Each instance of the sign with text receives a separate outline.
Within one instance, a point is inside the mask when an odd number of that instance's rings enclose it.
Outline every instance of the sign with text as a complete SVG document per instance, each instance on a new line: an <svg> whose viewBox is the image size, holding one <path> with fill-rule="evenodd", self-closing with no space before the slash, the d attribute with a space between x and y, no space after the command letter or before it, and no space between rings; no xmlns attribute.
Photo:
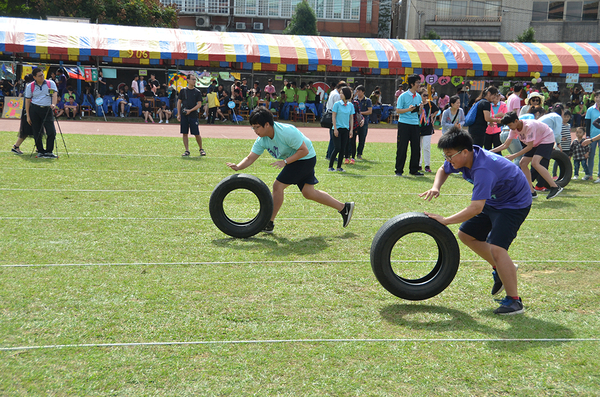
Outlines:
<svg viewBox="0 0 600 397"><path fill-rule="evenodd" d="M567 73L566 76L566 83L569 84L575 84L579 83L579 74L571 73Z"/></svg>

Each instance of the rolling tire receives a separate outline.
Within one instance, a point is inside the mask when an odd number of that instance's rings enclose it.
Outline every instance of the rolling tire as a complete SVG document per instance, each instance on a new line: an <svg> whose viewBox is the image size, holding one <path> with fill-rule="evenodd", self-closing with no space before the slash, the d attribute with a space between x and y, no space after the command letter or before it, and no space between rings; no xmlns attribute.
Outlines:
<svg viewBox="0 0 600 397"><path fill-rule="evenodd" d="M246 174L234 174L223 179L214 189L211 195L209 203L209 211L214 224L224 233L230 236L238 238L248 238L262 231L268 223L273 213L273 202L272 195L268 186L258 178L252 175ZM223 206L223 202L227 195L237 189L245 189L250 191L256 195L260 204L260 208L258 214L251 220L244 222L237 222L229 218L225 212Z"/></svg>
<svg viewBox="0 0 600 397"><path fill-rule="evenodd" d="M564 152L557 150L553 150L551 157L551 160L554 160L557 165L558 163L558 179L555 181L557 185L562 187L566 187L571 180L573 171L571 162L568 156Z"/></svg>
<svg viewBox="0 0 600 397"><path fill-rule="evenodd" d="M457 273L460 261L460 250L456 239L448 227L422 213L408 212L397 216L387 221L377 232L372 243L370 254L372 269L377 279L384 288L397 297L408 300L425 300L437 295L443 291L452 281ZM411 233L425 233L434 239L438 247L438 259L433 269L426 275L418 279L409 279L401 277L394 272L391 263L391 253L394 246L402 237Z"/></svg>

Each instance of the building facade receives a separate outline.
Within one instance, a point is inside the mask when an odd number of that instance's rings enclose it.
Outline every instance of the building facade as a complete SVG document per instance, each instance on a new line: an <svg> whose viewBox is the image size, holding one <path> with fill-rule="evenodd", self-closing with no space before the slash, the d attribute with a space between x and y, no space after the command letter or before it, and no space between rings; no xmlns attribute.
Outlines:
<svg viewBox="0 0 600 397"><path fill-rule="evenodd" d="M267 33L281 34L291 19L297 4L305 0L160 0L164 5L176 5L180 11L179 24L180 28L187 29ZM317 29L321 35L327 36L377 37L378 29L379 1L375 0L306 0L314 10L317 18Z"/></svg>
<svg viewBox="0 0 600 397"><path fill-rule="evenodd" d="M518 36L531 27L535 30L535 39L539 42L600 42L599 9L599 1L572 1L495 0L491 1L471 0L449 0L437 1L415 0L404 0L394 3L393 13L392 38L407 39L424 39L432 29L443 39L479 41L493 41L508 42L515 41Z"/></svg>

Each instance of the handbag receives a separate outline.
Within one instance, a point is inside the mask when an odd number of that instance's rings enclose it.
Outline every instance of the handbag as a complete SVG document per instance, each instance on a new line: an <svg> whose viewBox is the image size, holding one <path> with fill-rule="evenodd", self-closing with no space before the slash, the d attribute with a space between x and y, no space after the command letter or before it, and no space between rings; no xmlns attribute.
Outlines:
<svg viewBox="0 0 600 397"><path fill-rule="evenodd" d="M326 110L326 111L323 115L320 122L321 126L321 127L325 128L330 129L333 127L332 115L332 111L330 110Z"/></svg>

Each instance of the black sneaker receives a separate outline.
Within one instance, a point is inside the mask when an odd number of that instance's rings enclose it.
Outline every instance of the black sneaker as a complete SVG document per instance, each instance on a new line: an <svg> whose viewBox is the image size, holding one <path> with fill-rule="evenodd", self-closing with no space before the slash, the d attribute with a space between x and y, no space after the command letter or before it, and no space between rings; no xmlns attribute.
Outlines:
<svg viewBox="0 0 600 397"><path fill-rule="evenodd" d="M272 234L274 230L274 223L273 221L269 221L268 223L262 231L265 233L267 233Z"/></svg>
<svg viewBox="0 0 600 397"><path fill-rule="evenodd" d="M355 204L354 202L346 202L344 208L339 212L342 216L343 220L343 228L347 227L352 217Z"/></svg>
<svg viewBox="0 0 600 397"><path fill-rule="evenodd" d="M534 199L538 197L537 192L536 193L535 191L531 193L532 197L532 199Z"/></svg>
<svg viewBox="0 0 600 397"><path fill-rule="evenodd" d="M504 290L504 287L502 282L496 270L495 269L492 273L493 278L494 282L491 292L493 296L498 294L499 293Z"/></svg>
<svg viewBox="0 0 600 397"><path fill-rule="evenodd" d="M51 152L46 152L48 153L45 153L44 157L47 158L57 158L59 157Z"/></svg>
<svg viewBox="0 0 600 397"><path fill-rule="evenodd" d="M424 174L420 172L416 172L414 173L410 173L410 175L415 176L424 176Z"/></svg>
<svg viewBox="0 0 600 397"><path fill-rule="evenodd" d="M510 297L506 296L503 300L496 300L501 304L495 311L494 309L494 314L505 315L511 315L520 314L524 312L524 307L521 298L519 298L516 300Z"/></svg>
<svg viewBox="0 0 600 397"><path fill-rule="evenodd" d="M554 187L550 188L550 191L546 198L547 199L551 199L559 195L563 190L564 189L560 186L556 186L558 187Z"/></svg>
<svg viewBox="0 0 600 397"><path fill-rule="evenodd" d="M40 153L38 152L36 156L36 158L46 158L46 153Z"/></svg>
<svg viewBox="0 0 600 397"><path fill-rule="evenodd" d="M492 288L491 293L494 296L503 291L504 287L502 282L496 270L495 269L492 273L494 283ZM514 267L518 269L518 265L516 263Z"/></svg>

